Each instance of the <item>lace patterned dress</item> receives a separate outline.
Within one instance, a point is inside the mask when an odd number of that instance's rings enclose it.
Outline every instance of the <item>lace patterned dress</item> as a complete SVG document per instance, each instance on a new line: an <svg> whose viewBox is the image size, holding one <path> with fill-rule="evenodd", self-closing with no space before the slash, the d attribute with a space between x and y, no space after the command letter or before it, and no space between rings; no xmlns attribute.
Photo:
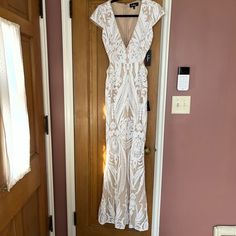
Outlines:
<svg viewBox="0 0 236 236"><path fill-rule="evenodd" d="M106 2L98 6L92 14L91 18L96 24L102 28L102 37L106 52L109 59L105 89L106 121L106 165L104 173L103 190L102 197L99 209L98 218L100 224L111 223L115 224L115 228L124 229L127 225L131 228L141 231L148 230L148 222L147 205L145 183L144 148L146 137L147 115L147 94L148 90L147 75L147 70L144 64L144 58L151 45L153 34L152 28L164 13L162 7L154 1L150 0L140 0L132 3L136 3L135 8L128 4ZM115 14L140 14L135 18L115 18Z"/></svg>

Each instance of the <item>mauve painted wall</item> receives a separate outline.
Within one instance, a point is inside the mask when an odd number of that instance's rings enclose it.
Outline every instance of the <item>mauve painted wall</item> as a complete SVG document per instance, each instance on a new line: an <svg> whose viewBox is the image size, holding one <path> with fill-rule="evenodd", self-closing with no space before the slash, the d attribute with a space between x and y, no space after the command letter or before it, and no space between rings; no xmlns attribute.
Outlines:
<svg viewBox="0 0 236 236"><path fill-rule="evenodd" d="M219 224L236 224L236 90L236 0L223 1L217 0L173 0L170 48L167 102L164 156L163 183L162 195L160 236L212 236L212 226ZM191 115L171 115L171 95L191 95L192 99ZM178 65L191 65L191 75L190 90L186 92L176 92L176 77Z"/></svg>
<svg viewBox="0 0 236 236"><path fill-rule="evenodd" d="M63 68L62 45L62 33L60 0L49 0L51 1L46 1L47 27L48 44L49 66L50 92L51 105L52 131L52 135L53 161L54 169L53 167L54 181L54 188L55 212L56 234L58 236L67 236L66 194L65 159L65 149L64 126L64 113L63 80Z"/></svg>

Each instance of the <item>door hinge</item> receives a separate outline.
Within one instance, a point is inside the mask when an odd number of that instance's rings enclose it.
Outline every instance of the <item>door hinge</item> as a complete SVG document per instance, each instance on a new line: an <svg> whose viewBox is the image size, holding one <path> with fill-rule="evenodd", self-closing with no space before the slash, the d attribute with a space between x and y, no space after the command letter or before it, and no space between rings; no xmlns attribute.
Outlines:
<svg viewBox="0 0 236 236"><path fill-rule="evenodd" d="M74 226L78 225L77 224L77 213L75 211L73 214L74 218L73 216L74 220Z"/></svg>
<svg viewBox="0 0 236 236"><path fill-rule="evenodd" d="M44 130L47 135L49 134L49 126L48 119L48 115L45 115L44 118Z"/></svg>
<svg viewBox="0 0 236 236"><path fill-rule="evenodd" d="M72 10L73 12L72 7L72 0L70 0L69 3L69 15L72 20Z"/></svg>
<svg viewBox="0 0 236 236"><path fill-rule="evenodd" d="M53 218L51 214L48 218L48 224L50 233L51 232L53 232Z"/></svg>
<svg viewBox="0 0 236 236"><path fill-rule="evenodd" d="M43 17L43 0L39 0L39 15L42 19Z"/></svg>

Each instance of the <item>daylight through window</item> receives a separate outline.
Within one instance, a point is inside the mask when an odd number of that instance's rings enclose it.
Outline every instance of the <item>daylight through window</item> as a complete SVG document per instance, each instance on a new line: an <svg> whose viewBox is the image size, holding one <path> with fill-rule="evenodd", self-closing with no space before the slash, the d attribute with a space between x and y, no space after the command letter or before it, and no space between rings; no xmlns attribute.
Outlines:
<svg viewBox="0 0 236 236"><path fill-rule="evenodd" d="M29 123L26 98L23 62L21 44L20 29L19 25L10 22L0 17L0 139L1 143L0 154L1 188L5 187L9 191L13 185L27 173L30 171L30 140Z"/></svg>

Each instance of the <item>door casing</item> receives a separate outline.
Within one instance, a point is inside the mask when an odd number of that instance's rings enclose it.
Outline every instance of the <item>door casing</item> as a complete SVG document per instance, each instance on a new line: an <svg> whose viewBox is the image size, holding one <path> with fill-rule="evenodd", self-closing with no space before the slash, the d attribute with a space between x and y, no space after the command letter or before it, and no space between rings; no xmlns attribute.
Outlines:
<svg viewBox="0 0 236 236"><path fill-rule="evenodd" d="M42 9L43 17L39 19L40 29L41 52L42 69L43 87L43 93L44 111L44 115L49 117L48 118L48 134L45 134L45 143L46 157L47 179L47 185L48 207L48 215L53 217L52 218L52 226L53 232L50 231L50 236L55 236L55 221L54 198L54 194L53 173L52 150L51 120L50 105L50 99L49 78L48 57L48 53L47 46L48 48L47 39L47 28L46 15L45 0L42 0Z"/></svg>

